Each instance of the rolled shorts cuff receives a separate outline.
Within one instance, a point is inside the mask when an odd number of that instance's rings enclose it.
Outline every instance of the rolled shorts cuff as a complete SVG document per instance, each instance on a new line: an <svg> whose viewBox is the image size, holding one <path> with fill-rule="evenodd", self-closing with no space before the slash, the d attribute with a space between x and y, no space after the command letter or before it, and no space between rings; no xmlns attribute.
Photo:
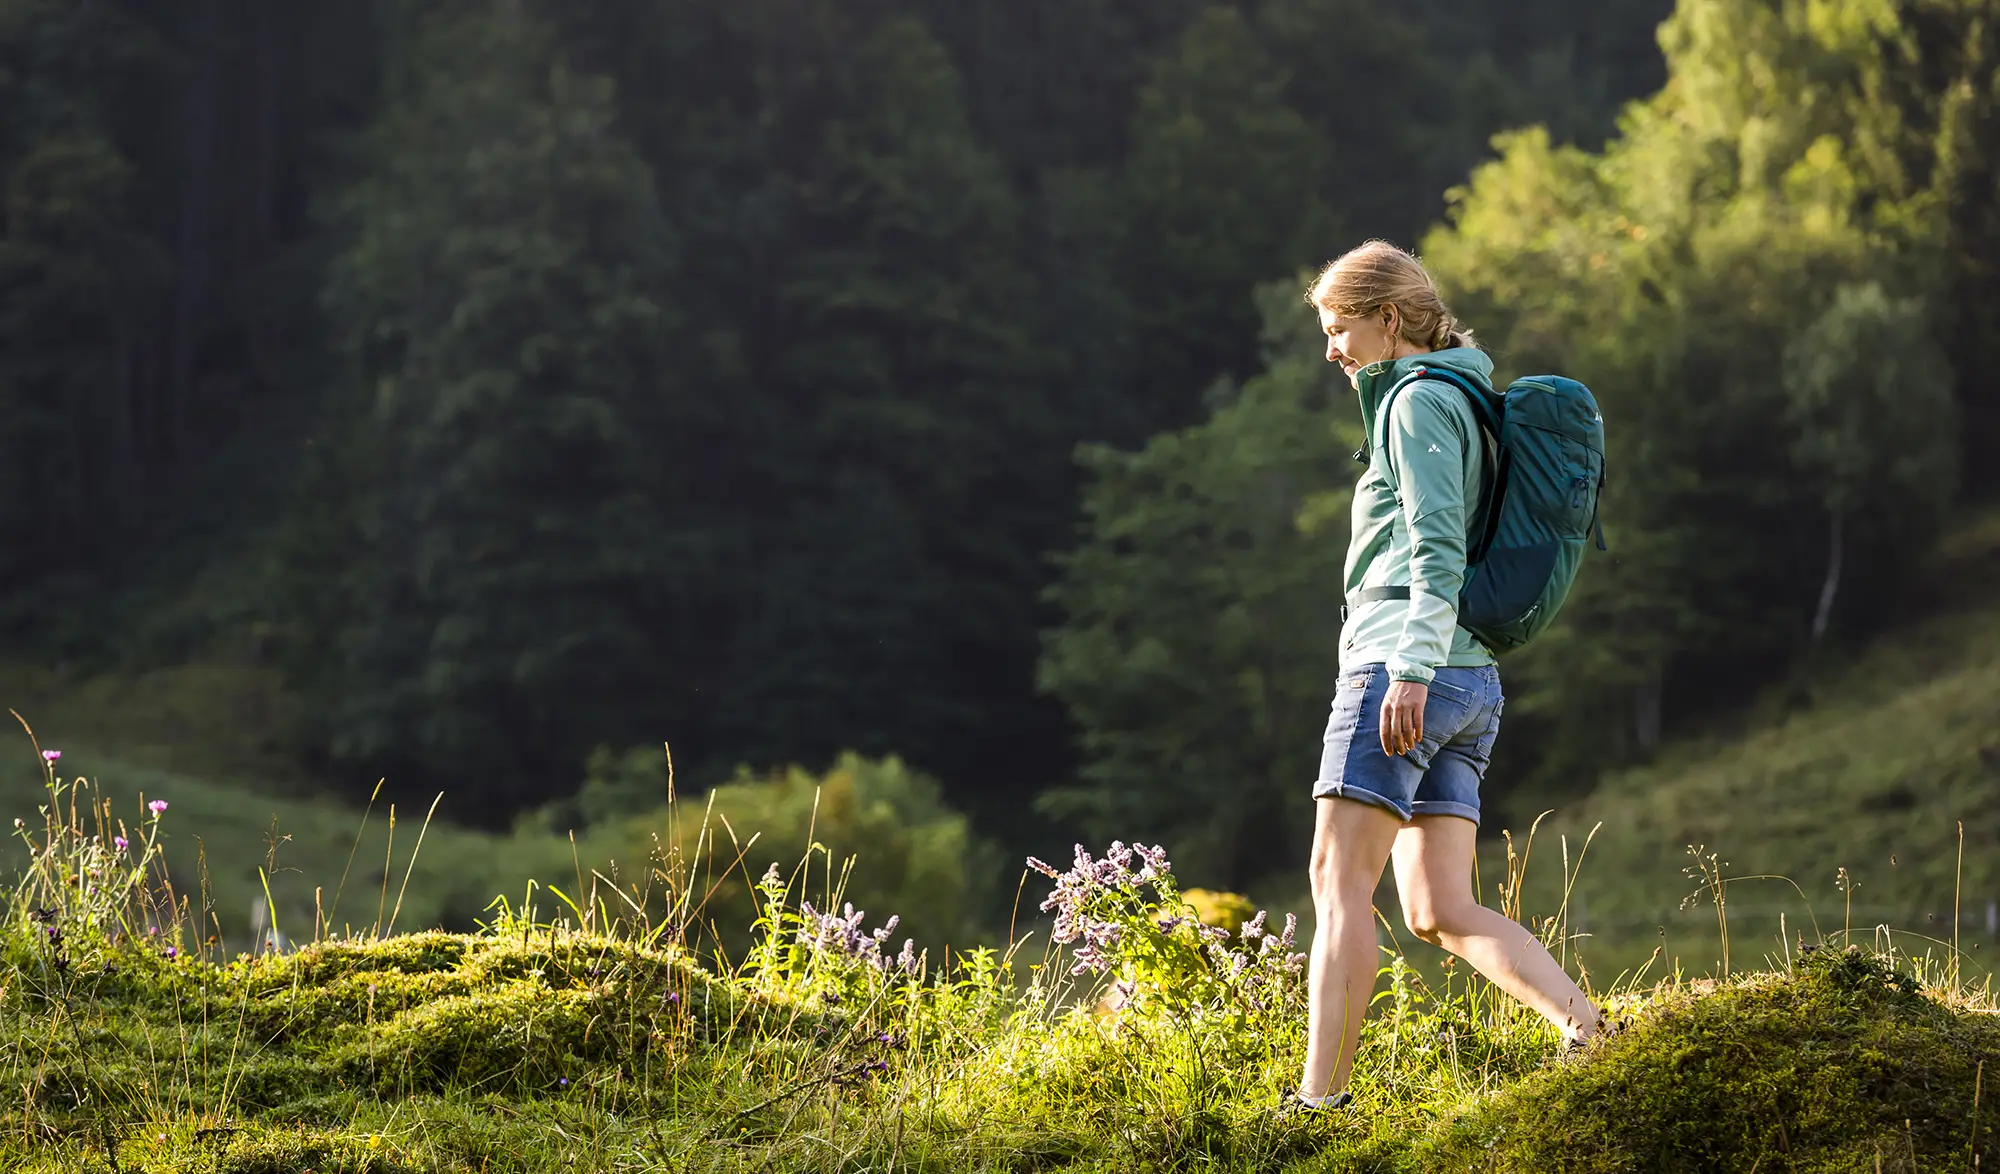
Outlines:
<svg viewBox="0 0 2000 1174"><path fill-rule="evenodd" d="M1343 798L1373 805L1390 812L1407 824L1417 813L1391 799L1363 788L1336 780L1322 780L1316 782L1312 794L1315 799Z"/></svg>
<svg viewBox="0 0 2000 1174"><path fill-rule="evenodd" d="M1425 800L1414 802L1411 816L1406 817L1406 821L1417 816L1454 816L1469 820L1477 826L1480 822L1480 813L1477 807L1461 803L1447 801Z"/></svg>

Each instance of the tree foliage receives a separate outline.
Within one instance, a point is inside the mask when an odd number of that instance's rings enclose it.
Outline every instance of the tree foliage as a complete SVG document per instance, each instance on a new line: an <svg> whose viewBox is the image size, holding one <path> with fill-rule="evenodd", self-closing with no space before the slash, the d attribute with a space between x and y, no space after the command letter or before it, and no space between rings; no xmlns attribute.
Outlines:
<svg viewBox="0 0 2000 1174"><path fill-rule="evenodd" d="M299 635L304 658L341 700L327 715L329 747L340 757L397 763L437 778L474 768L499 802L521 801L521 780L577 762L592 738L624 736L651 700L635 690L674 644L658 623L678 599L687 493L678 457L700 421L668 377L669 318L651 296L672 244L643 163L613 132L609 83L571 70L551 53L547 31L523 14L497 22L431 17L397 66L397 98L370 137L380 165L345 201L355 236L332 270L327 305L350 365L351 388L326 469L362 474L327 486L304 508L339 511L344 543L301 551L299 573L318 577L319 624Z"/></svg>

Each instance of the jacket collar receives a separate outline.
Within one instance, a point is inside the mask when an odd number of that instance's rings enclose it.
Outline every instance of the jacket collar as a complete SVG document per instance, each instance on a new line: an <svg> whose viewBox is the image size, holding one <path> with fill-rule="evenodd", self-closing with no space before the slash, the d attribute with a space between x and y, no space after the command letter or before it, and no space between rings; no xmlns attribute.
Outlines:
<svg viewBox="0 0 2000 1174"><path fill-rule="evenodd" d="M1445 368L1470 379L1475 385L1491 389L1492 361L1484 352L1473 346L1423 353L1371 364L1361 369L1357 376L1356 387L1364 427L1372 437L1381 401L1398 383L1419 368Z"/></svg>

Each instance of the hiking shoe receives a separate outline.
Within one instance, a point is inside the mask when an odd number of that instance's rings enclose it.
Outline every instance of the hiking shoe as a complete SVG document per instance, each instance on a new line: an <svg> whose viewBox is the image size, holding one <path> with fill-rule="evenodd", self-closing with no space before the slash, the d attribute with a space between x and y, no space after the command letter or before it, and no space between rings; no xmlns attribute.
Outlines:
<svg viewBox="0 0 2000 1174"><path fill-rule="evenodd" d="M1353 1104L1352 1092L1346 1090L1328 1097L1318 1103L1307 1101L1295 1090L1287 1090L1282 1096L1277 1115L1285 1119L1330 1116L1350 1108Z"/></svg>
<svg viewBox="0 0 2000 1174"><path fill-rule="evenodd" d="M1612 1020L1607 1018L1602 1021L1597 1032L1587 1038L1566 1040L1560 1047L1555 1058L1558 1063L1567 1063L1584 1055L1593 1045L1621 1034L1628 1025L1626 1020Z"/></svg>

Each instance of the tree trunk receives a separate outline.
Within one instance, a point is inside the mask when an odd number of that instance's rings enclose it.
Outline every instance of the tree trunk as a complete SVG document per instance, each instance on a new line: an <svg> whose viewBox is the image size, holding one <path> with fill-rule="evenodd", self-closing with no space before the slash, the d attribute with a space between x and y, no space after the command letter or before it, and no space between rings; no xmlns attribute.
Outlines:
<svg viewBox="0 0 2000 1174"><path fill-rule="evenodd" d="M1844 552L1843 517L1839 511L1831 513L1829 541L1829 560L1811 630L1811 641L1816 644L1821 641L1828 628L1842 570Z"/></svg>

